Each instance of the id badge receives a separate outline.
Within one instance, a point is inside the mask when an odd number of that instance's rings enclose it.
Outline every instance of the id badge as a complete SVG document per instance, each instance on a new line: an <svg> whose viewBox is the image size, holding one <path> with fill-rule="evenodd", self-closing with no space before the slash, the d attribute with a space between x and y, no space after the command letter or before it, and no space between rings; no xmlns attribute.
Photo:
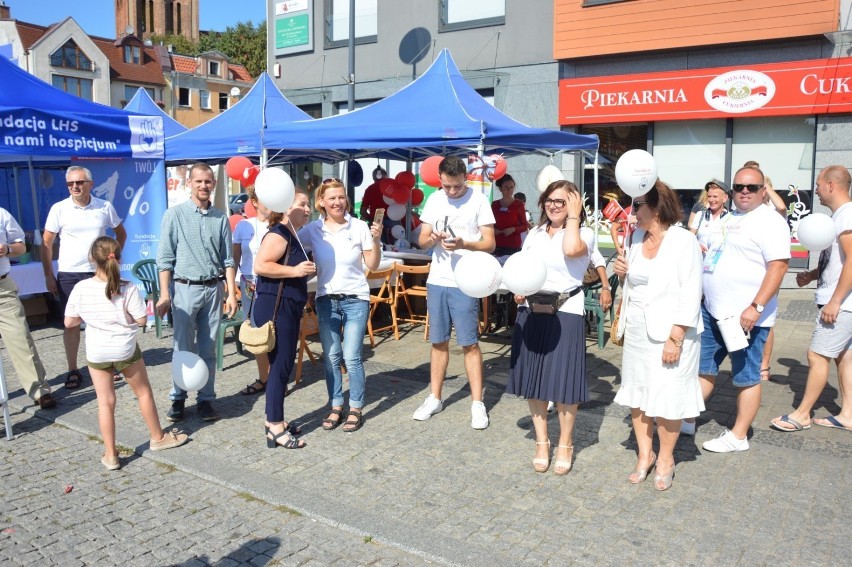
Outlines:
<svg viewBox="0 0 852 567"><path fill-rule="evenodd" d="M713 273L715 270L717 264L722 253L722 247L718 247L708 251L705 256L703 266L703 271L706 273Z"/></svg>

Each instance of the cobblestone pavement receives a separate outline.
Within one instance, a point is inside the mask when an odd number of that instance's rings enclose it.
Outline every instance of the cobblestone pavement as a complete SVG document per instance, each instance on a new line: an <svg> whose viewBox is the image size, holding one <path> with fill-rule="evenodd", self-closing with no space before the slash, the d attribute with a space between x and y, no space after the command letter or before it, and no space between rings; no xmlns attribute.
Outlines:
<svg viewBox="0 0 852 567"><path fill-rule="evenodd" d="M364 428L352 435L319 427L328 410L321 366L306 363L303 381L285 401L285 416L303 424L307 449L268 451L263 438L263 398L237 392L255 376L254 361L236 353L232 340L225 345L225 370L217 375L219 422L201 422L191 401L182 428L192 435L192 443L174 450L152 453L131 389L123 382L117 386L118 441L130 449L120 472L110 474L101 467L94 391L88 378L80 391L62 389L58 376L64 369L60 330L45 326L34 333L60 403L55 410L36 410L20 389L12 392L16 439L1 442L0 562L67 564L221 565L238 564L396 564L515 565L522 564L845 565L852 556L852 539L841 512L849 507L851 434L817 427L801 433L779 433L768 428L769 418L788 412L801 397L806 376L805 355L816 313L811 292L783 290L772 365L773 381L763 386L763 399L747 453L721 455L703 452L699 445L733 422L735 391L724 372L694 438L681 438L677 448L677 473L672 490L658 494L650 481L634 487L625 481L636 459L627 410L611 402L619 384L620 348L588 342L587 368L594 400L580 407L576 425L574 470L565 477L532 472L533 438L526 402L503 394L508 368L509 342L504 333L486 336L481 343L485 358L486 401L492 424L485 432L470 428L469 396L460 350L453 346L443 412L422 423L410 418L428 392L429 347L417 326L398 342L386 337L374 349L364 348L368 381ZM168 406L170 335L159 340L149 331L141 339L163 424ZM818 415L837 412L838 397L835 371L816 411ZM9 388L19 386L7 361ZM551 438L555 441L556 417L551 418Z"/></svg>

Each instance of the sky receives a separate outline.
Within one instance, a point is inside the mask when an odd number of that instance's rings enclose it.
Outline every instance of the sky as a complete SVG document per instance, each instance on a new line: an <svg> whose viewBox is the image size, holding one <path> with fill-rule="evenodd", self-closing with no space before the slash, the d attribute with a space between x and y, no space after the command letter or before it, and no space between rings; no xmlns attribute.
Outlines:
<svg viewBox="0 0 852 567"><path fill-rule="evenodd" d="M61 21L71 15L87 34L109 38L115 38L115 0L4 0L6 5L11 8L11 17L18 20L46 26ZM266 19L266 0L244 0L237 2L230 0L200 0L199 16L201 30L221 31L241 21L250 21L256 24Z"/></svg>

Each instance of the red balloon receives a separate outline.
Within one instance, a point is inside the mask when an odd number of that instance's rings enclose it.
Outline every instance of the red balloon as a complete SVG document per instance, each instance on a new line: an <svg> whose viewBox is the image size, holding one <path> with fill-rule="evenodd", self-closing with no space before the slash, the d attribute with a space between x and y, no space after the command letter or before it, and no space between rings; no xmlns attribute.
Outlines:
<svg viewBox="0 0 852 567"><path fill-rule="evenodd" d="M260 172L260 168L257 166L251 166L245 170L240 180L241 184L244 188L252 186L255 184L256 179Z"/></svg>
<svg viewBox="0 0 852 567"><path fill-rule="evenodd" d="M247 200L244 206L244 215L248 218L252 218L257 216L257 211L251 200Z"/></svg>
<svg viewBox="0 0 852 567"><path fill-rule="evenodd" d="M225 171L228 177L234 180L240 181L243 179L243 175L246 169L252 167L252 162L247 158L243 156L236 156L229 159L226 163Z"/></svg>
<svg viewBox="0 0 852 567"><path fill-rule="evenodd" d="M411 189L404 186L396 181L393 192L390 196L396 203L402 204L406 204L411 193Z"/></svg>
<svg viewBox="0 0 852 567"><path fill-rule="evenodd" d="M396 189L399 185L394 179L390 178L382 178L378 183L382 195L392 198Z"/></svg>
<svg viewBox="0 0 852 567"><path fill-rule="evenodd" d="M432 156L423 161L420 167L420 175L423 182L432 187L441 187L441 182L438 169L440 164L443 160L443 157L439 156Z"/></svg>
<svg viewBox="0 0 852 567"><path fill-rule="evenodd" d="M420 205L423 201L425 196L423 191L415 186L412 190L411 197L412 205L416 206Z"/></svg>
<svg viewBox="0 0 852 567"><path fill-rule="evenodd" d="M418 226L422 224L422 222L417 214L412 212L411 223L411 230L415 230Z"/></svg>
<svg viewBox="0 0 852 567"><path fill-rule="evenodd" d="M410 189L414 187L416 183L416 176L412 172L408 171L402 171L396 175L396 181L406 188Z"/></svg>
<svg viewBox="0 0 852 567"><path fill-rule="evenodd" d="M495 181L503 177L507 171L507 163L501 155L494 154L487 157L489 165L487 175L490 181Z"/></svg>

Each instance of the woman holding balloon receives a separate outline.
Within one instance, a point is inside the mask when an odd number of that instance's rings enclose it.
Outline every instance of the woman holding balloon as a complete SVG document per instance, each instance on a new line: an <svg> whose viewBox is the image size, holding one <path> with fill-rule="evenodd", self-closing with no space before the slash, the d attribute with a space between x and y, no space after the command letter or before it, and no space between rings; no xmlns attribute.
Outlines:
<svg viewBox="0 0 852 567"><path fill-rule="evenodd" d="M582 195L572 182L561 180L550 184L538 199L542 221L527 236L521 253L509 258L504 268L504 282L515 295L515 301L520 305L513 335L509 378L506 392L527 398L535 431L536 447L533 467L536 472L545 473L550 465L550 443L547 424L547 408L549 399L556 402L560 427L559 438L555 454L554 473L563 476L571 470L573 454L573 431L578 404L589 399L585 371L585 337L583 276L589 264L593 241L593 231L582 226L585 217ZM546 278L539 292L533 295L532 275L542 269L546 270ZM541 292L551 292L553 312L548 312Z"/></svg>
<svg viewBox="0 0 852 567"><path fill-rule="evenodd" d="M681 220L682 209L679 199L671 188L658 180L651 190L634 198L633 211L639 228L632 236L625 256L618 256L613 270L624 283L617 335L625 337L620 389L614 398L616 402L630 408L634 432L638 448L638 462L627 480L633 484L642 483L656 464L654 483L657 490L666 490L671 486L674 474L674 447L680 433L681 419L697 417L704 407L698 376L701 343L699 338L703 328L700 308L702 289L702 256L697 240L689 231L674 225ZM659 443L659 454L655 455L652 449L655 422Z"/></svg>
<svg viewBox="0 0 852 567"><path fill-rule="evenodd" d="M295 359L301 319L307 299L307 280L316 273L316 267L308 258L296 235L296 231L307 223L310 217L310 203L307 195L299 190L295 192L289 177L282 179L288 187L278 187L276 178L272 178L269 188L264 178L258 177L256 189L259 200L273 211L287 210L286 214L274 213L268 218L269 230L262 241L254 261L254 270L257 275L254 321L258 327L271 320L275 321L276 345L268 354L270 368L266 391L266 418L265 427L267 446L273 448L300 449L306 444L296 436L302 431L293 423L284 421L283 408L287 384Z"/></svg>
<svg viewBox="0 0 852 567"><path fill-rule="evenodd" d="M343 398L341 363L345 362L349 377L349 411L343 426L343 432L355 432L363 425L362 412L366 382L362 359L362 348L369 311L370 291L362 263L371 271L377 268L381 258L381 222L370 225L347 214L349 207L345 186L338 179L326 179L316 192L316 207L322 217L306 226L298 233L307 251L312 251L318 277L316 302L320 338L324 352L325 374L331 412L322 424L323 429L333 430L343 422Z"/></svg>

